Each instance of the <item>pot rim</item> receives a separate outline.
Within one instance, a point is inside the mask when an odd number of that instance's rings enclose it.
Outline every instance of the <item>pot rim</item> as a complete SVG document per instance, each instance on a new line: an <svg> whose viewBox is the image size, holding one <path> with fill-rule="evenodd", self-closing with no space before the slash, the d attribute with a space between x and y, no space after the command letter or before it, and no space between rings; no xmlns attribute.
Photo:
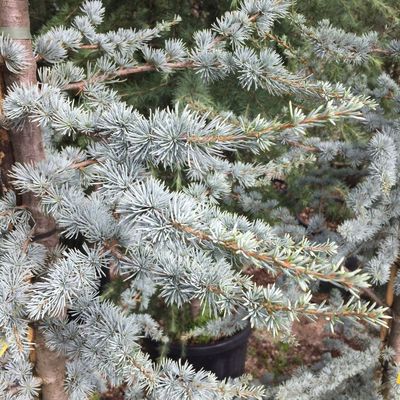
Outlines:
<svg viewBox="0 0 400 400"><path fill-rule="evenodd" d="M243 344L247 342L247 340L251 333L251 328L249 324L246 328L236 333L231 336L223 338L214 343L206 344L187 344L176 342L172 342L168 345L171 351L179 351L184 348L193 355L202 355L206 352L220 353L228 351Z"/></svg>

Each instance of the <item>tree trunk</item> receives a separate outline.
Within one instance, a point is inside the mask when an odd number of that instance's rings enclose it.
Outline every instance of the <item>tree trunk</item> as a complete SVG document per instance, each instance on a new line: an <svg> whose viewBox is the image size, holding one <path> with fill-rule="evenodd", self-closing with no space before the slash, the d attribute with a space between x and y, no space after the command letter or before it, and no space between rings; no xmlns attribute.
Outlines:
<svg viewBox="0 0 400 400"><path fill-rule="evenodd" d="M26 48L28 67L22 74L16 75L4 70L1 78L5 84L5 91L12 84L28 85L37 84L36 71L37 73L36 63L32 51L32 44L28 34L24 36L24 32L29 33L30 29L28 6L28 0L0 0L0 27L17 28L20 36L14 39ZM36 343L36 373L42 380L42 400L67 400L67 396L64 390L65 360L45 347L41 332L36 331L33 336ZM40 130L36 123L27 122L22 129L17 131L12 129L9 132L13 153L13 157L16 162L27 163L35 163L45 159L45 154L42 135ZM53 220L41 213L37 199L30 193L22 195L22 203L31 210L35 223L35 236L41 235L46 238L39 241L49 248L57 245L58 239L55 233L55 224ZM49 235L45 233L54 232ZM11 38L13 35L11 30Z"/></svg>
<svg viewBox="0 0 400 400"><path fill-rule="evenodd" d="M9 183L8 172L10 169L14 162L14 158L12 146L9 135L6 129L1 127L1 116L0 118L0 195L3 196L10 185ZM3 102L5 94L5 88L4 75L2 67L0 65L0 117L3 109Z"/></svg>
<svg viewBox="0 0 400 400"><path fill-rule="evenodd" d="M392 307L392 317L389 337L388 344L391 347L395 350L395 357L394 361L399 364L400 362L400 296L395 294L394 301Z"/></svg>

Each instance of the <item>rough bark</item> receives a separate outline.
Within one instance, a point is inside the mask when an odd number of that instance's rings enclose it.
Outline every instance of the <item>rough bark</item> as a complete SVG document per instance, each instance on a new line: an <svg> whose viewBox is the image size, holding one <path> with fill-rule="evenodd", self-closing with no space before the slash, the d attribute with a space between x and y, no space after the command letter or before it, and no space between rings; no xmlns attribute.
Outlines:
<svg viewBox="0 0 400 400"><path fill-rule="evenodd" d="M387 287L386 294L386 302L390 309L392 319L388 321L388 328L381 329L382 348L387 345L393 348L395 352L394 358L394 362L398 364L400 361L400 296L394 294L394 283L398 272L399 260L397 260L394 265L392 265L390 277ZM392 396L390 380L391 381L389 365L386 361L384 364L383 362L382 377L382 394L384 399L390 400Z"/></svg>
<svg viewBox="0 0 400 400"><path fill-rule="evenodd" d="M40 331L35 330L34 335L36 346L36 373L42 380L42 400L67 400L67 396L64 391L65 360L46 348ZM11 129L9 134L13 151L13 158L16 162L29 163L35 163L45 159L45 154L42 135L39 127L35 124L28 121L23 128L18 131ZM30 28L28 6L28 0L0 0L0 27ZM5 91L12 84L32 85L37 83L36 72L36 63L32 51L32 44L30 39L15 39L26 49L26 55L29 66L22 74L17 75L10 73L3 69L2 79L5 84ZM29 208L33 215L35 222L35 235L42 235L48 232L54 232L55 224L53 220L43 215L40 211L37 200L32 194L28 193L22 196L22 204ZM55 233L40 241L49 248L55 245L59 239Z"/></svg>
<svg viewBox="0 0 400 400"><path fill-rule="evenodd" d="M3 102L5 94L5 88L4 75L2 67L0 67L0 194L2 197L9 186L8 170L9 171L14 162L14 158L12 146L9 135L6 129L1 127L2 120L1 119L1 115L3 107Z"/></svg>
<svg viewBox="0 0 400 400"><path fill-rule="evenodd" d="M386 304L390 307L392 319L389 322L389 335L387 339L387 344L393 348L396 353L395 358L395 362L398 363L400 362L400 296L395 294L394 285L399 269L400 260L397 260L395 264L392 266L391 271L390 278L387 286L386 299Z"/></svg>
<svg viewBox="0 0 400 400"><path fill-rule="evenodd" d="M400 362L400 296L395 295L392 307L392 317L390 330L388 344L390 346L395 350L395 362L399 364Z"/></svg>

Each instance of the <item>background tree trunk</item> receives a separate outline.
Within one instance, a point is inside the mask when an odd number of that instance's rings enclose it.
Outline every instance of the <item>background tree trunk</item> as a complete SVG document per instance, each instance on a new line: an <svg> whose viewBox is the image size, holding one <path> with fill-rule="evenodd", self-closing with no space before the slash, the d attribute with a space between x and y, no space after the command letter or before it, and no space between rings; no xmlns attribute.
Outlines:
<svg viewBox="0 0 400 400"><path fill-rule="evenodd" d="M44 340L40 332L36 331L34 335L36 346L36 373L42 380L42 400L67 400L67 396L64 390L65 360L45 347ZM13 158L9 153L7 160L13 159L17 162L26 163L35 163L45 159L45 154L42 135L40 129L35 123L27 122L22 129L17 131L12 129L9 132L9 137L5 142L6 152L13 151ZM28 33L30 28L28 0L0 0L0 27L25 28ZM55 224L53 220L43 215L40 211L37 199L30 193L22 195L22 204L28 207L32 213L35 221L35 235L42 235L47 237L39 241L49 248L57 244L58 238L55 232ZM3 69L0 79L3 83L0 88L6 91L11 84L31 85L37 83L36 73L37 69L35 60L32 51L32 44L30 38L14 39L26 48L27 60L29 66L22 74L16 75ZM3 165L3 167L9 168L9 165ZM51 235L44 235L53 231ZM5 96L3 92L1 98Z"/></svg>
<svg viewBox="0 0 400 400"><path fill-rule="evenodd" d="M392 318L389 336L388 345L392 347L395 351L395 362L400 364L400 296L394 295L394 301L392 307Z"/></svg>

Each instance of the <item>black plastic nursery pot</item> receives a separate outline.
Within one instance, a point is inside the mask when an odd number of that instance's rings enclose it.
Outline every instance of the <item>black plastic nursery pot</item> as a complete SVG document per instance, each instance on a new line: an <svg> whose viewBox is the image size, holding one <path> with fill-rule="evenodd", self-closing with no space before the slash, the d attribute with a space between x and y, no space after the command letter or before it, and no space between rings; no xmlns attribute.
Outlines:
<svg viewBox="0 0 400 400"><path fill-rule="evenodd" d="M244 371L248 341L251 331L250 326L230 337L208 344L191 344L183 345L179 343L170 343L166 356L174 360L182 359L186 360L193 365L196 370L204 369L215 373L218 378L222 379L230 377L233 378L243 375ZM160 343L150 340L146 340L144 344L146 349L153 360L159 359L160 354Z"/></svg>

